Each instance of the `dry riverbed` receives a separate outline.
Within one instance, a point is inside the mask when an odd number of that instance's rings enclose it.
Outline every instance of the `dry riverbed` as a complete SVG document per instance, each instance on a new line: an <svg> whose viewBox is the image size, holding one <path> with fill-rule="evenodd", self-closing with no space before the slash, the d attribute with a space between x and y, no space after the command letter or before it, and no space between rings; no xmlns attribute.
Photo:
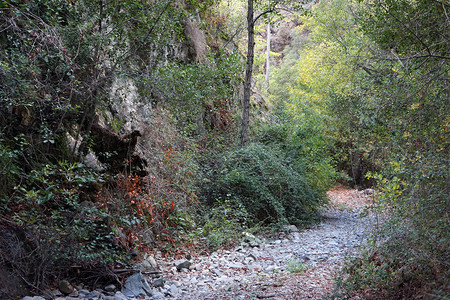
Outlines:
<svg viewBox="0 0 450 300"><path fill-rule="evenodd" d="M365 208L372 203L372 190L359 191L340 187L330 191L328 194L332 205L322 212L324 217L323 221L310 229L299 231L294 226L290 226L275 239L260 243L256 242L254 247L238 247L230 251L221 250L204 257L198 257L191 259L192 264L188 270L178 271L169 261L165 267L167 282L175 293L171 295L178 299L319 299L331 291L334 276L339 270L345 258L351 256L362 244L369 228L375 224L375 217L361 215Z"/></svg>
<svg viewBox="0 0 450 300"><path fill-rule="evenodd" d="M230 250L220 250L205 256L197 256L175 261L158 255L154 257L150 256L143 262L149 267L159 269L162 278L152 278L140 273L130 276L122 288L111 285L95 291L88 291L79 286L75 288L62 287L58 290L51 291L45 298L64 300L89 299L119 300L142 299L312 299L320 299L332 290L334 278L346 258L353 255L362 244L371 227L376 223L376 216L362 214L367 206L372 204L372 190L359 191L340 187L332 190L328 193L332 205L322 211L323 221L309 229L299 231L294 225L287 226L273 238L262 240L250 234L247 237L247 243ZM42 300L44 297L25 297L24 300ZM66 294L60 293L68 288Z"/></svg>

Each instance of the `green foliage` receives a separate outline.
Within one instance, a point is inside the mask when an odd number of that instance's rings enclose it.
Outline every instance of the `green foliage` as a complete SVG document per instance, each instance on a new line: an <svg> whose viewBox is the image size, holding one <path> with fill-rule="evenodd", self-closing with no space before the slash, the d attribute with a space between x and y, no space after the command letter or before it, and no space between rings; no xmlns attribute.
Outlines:
<svg viewBox="0 0 450 300"><path fill-rule="evenodd" d="M310 188L302 173L297 172L290 163L269 147L258 144L253 144L248 147L233 151L222 156L219 167L217 171L216 178L204 187L203 197L211 202L217 199L228 199L232 204L244 207L249 216L251 225L261 222L268 224L273 223L306 225L317 217L316 213L321 202L315 191Z"/></svg>
<svg viewBox="0 0 450 300"><path fill-rule="evenodd" d="M7 196L8 188L16 185L18 176L22 172L18 163L18 155L15 151L11 150L8 146L3 144L0 139L0 198L2 199ZM4 206L3 209L7 209Z"/></svg>
<svg viewBox="0 0 450 300"><path fill-rule="evenodd" d="M327 155L333 157L333 164L353 178L353 184L366 184L364 174L368 171L377 169L376 163L372 158L375 151L372 142L367 135L367 123L371 121L366 117L365 113L371 113L373 110L366 96L365 72L356 66L364 65L361 59L367 52L371 44L369 40L359 32L358 26L352 22L351 13L353 9L353 4L346 1L324 1L313 7L311 15L302 17L303 24L299 29L301 33L296 38L297 49L288 49L288 60L281 65L275 72L271 83L272 99L278 105L285 103L286 110L290 113L304 131L312 133L311 140L316 145L315 149L326 149ZM288 92L282 90L287 84L290 88ZM294 72L290 78L285 75Z"/></svg>
<svg viewBox="0 0 450 300"><path fill-rule="evenodd" d="M301 274L305 272L307 268L301 261L302 260L295 259L291 259L286 262L286 270L291 273Z"/></svg>
<svg viewBox="0 0 450 300"><path fill-rule="evenodd" d="M364 32L385 49L393 49L400 56L404 55L431 56L443 56L440 58L448 57L448 48L449 28L447 12L449 5L444 1L438 1L426 0L422 1L406 0L384 0L380 1L367 1L362 3L362 9L358 10L357 16Z"/></svg>
<svg viewBox="0 0 450 300"><path fill-rule="evenodd" d="M336 175L327 151L330 143L324 133L325 129L318 118L313 119L313 112L300 120L301 116L294 116L288 113L284 109L275 115L278 122L261 126L256 134L259 142L277 151L279 156L286 162L290 164L296 171L304 176L307 181L309 186L316 192L318 197L325 199L326 193L335 181Z"/></svg>
<svg viewBox="0 0 450 300"><path fill-rule="evenodd" d="M317 91L325 92L325 113L339 116L338 122L334 121L330 123L338 135L337 144L350 150L346 157L373 164L370 168L362 168L367 178L378 184L378 209L389 216L375 236L372 248L363 253L361 258L349 264L345 275L339 283L340 292L350 294L356 290L392 298L402 295L408 297L433 289L442 289L448 275L445 261L448 256L448 181L448 104L448 88L444 79L448 71L447 61L449 56L448 49L447 29L437 32L437 23L444 24L446 6L432 1L368 1L352 8L353 14L348 14L345 18L328 22L323 18L328 12L317 9L317 17L320 21L312 35L326 46L321 49L328 59L339 53L341 59L330 65L322 63L327 61L321 58L315 66L324 67L324 76L319 83L302 76L301 94ZM334 28L344 20L360 37L359 41L347 37L347 33L337 37L322 28ZM336 154L343 158L345 154L337 150ZM311 53L312 57L320 57L320 53ZM332 52L326 52L335 47Z"/></svg>
<svg viewBox="0 0 450 300"><path fill-rule="evenodd" d="M226 199L217 199L217 203L212 206L205 206L198 204L193 207L182 207L181 204L169 218L169 230L176 230L175 242L171 245L166 245L166 247L176 247L171 250L179 250L180 247L194 247L202 250L207 249L211 251L236 245L240 240L244 231L248 229L249 220L249 216L243 205L237 205Z"/></svg>
<svg viewBox="0 0 450 300"><path fill-rule="evenodd" d="M236 96L236 89L238 85L242 71L242 67L238 52L228 53L222 50L217 53L209 52L207 56L203 62L185 65L175 64L171 64L157 68L156 72L149 77L140 79L143 85L151 88L151 91L155 98L154 101L161 101L163 106L169 109L176 118L179 127L189 134L207 129L214 129L214 127L224 127L216 129L227 129L233 121L230 112L234 107L234 100ZM218 112L218 123L203 124L208 122L203 120L203 116L214 115Z"/></svg>
<svg viewBox="0 0 450 300"><path fill-rule="evenodd" d="M168 227L169 217L176 206L196 202L194 182L196 165L193 159L195 148L194 144L170 145L180 140L169 134L162 142L155 140L147 155L153 158L148 183L140 179L100 174L78 162L89 150L92 140L89 136L99 110L111 107L111 85L118 77L127 79L148 78L167 59L166 55L185 39L183 28L187 10L179 1L80 1L40 0L36 1L0 1L0 129L0 197L1 219L10 224L16 224L27 235L17 261L9 267L4 264L3 250L1 267L11 268L35 288L41 288L54 278L72 271L68 266L76 265L81 269L130 262L130 251L147 250L154 237ZM228 92L228 78L236 71L225 67L229 62L225 54L204 68L204 76L196 82L208 79L211 84L222 79L221 85L213 91L219 95ZM122 122L113 116L113 128L120 129ZM78 147L69 146L70 137L75 138ZM149 242L143 239L147 231L151 232ZM213 65L217 73L205 71ZM14 255L6 253L7 259L15 260ZM156 115L148 123L160 121ZM169 127L164 119L160 128ZM173 83L164 88L170 90Z"/></svg>
<svg viewBox="0 0 450 300"><path fill-rule="evenodd" d="M216 205L207 212L203 221L202 232L208 247L212 250L216 250L222 247L230 245L239 241L239 239L242 235L242 233L247 227L249 216L244 206L240 203L234 204L227 200L218 199Z"/></svg>
<svg viewBox="0 0 450 300"><path fill-rule="evenodd" d="M271 99L278 108L292 117L298 125L290 127L298 130L301 137L299 146L326 150L325 156L331 156L336 167L347 172L354 184L377 184L378 210L389 216L375 236L372 246L360 258L349 265L339 284L342 297L363 292L368 297L412 297L425 291L444 289L448 274L445 260L448 256L448 125L449 121L448 96L448 69L449 50L447 4L441 1L339 1L322 1L313 7L311 16L302 17L298 49L288 49L287 58L274 73L271 84ZM286 134L273 134L280 142ZM309 157L325 157L321 154Z"/></svg>
<svg viewBox="0 0 450 300"><path fill-rule="evenodd" d="M71 163L63 161L54 164L47 164L38 169L34 169L29 174L19 173L24 182L17 185L14 197L2 197L2 204L9 212L9 220L14 221L28 232L29 237L27 241L31 245L22 256L18 257L14 272L21 272L34 284L41 284L41 279L51 274L66 273L66 263L74 263L80 266L103 264L109 264L115 262L124 262L129 259L128 254L115 243L115 237L109 224L112 216L105 210L95 205L87 195L100 186L103 181L102 177L78 163ZM22 251L18 249L16 253L9 253L13 257ZM27 270L31 266L32 270Z"/></svg>

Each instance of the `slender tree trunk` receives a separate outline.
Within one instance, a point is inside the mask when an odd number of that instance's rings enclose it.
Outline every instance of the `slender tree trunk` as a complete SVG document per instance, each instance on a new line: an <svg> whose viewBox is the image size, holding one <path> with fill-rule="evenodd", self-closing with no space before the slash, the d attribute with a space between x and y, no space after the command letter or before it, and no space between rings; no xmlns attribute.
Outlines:
<svg viewBox="0 0 450 300"><path fill-rule="evenodd" d="M270 21L267 25L267 50L266 67L265 86L266 89L270 88L269 87L269 83L270 65L270 49L271 51L270 42L271 38L270 25Z"/></svg>
<svg viewBox="0 0 450 300"><path fill-rule="evenodd" d="M254 17L253 0L248 0L247 20L248 30L248 46L247 61L245 77L244 86L244 92L242 117L241 134L241 146L246 146L249 141L249 127L250 105L251 86L252 72L253 63L254 55Z"/></svg>

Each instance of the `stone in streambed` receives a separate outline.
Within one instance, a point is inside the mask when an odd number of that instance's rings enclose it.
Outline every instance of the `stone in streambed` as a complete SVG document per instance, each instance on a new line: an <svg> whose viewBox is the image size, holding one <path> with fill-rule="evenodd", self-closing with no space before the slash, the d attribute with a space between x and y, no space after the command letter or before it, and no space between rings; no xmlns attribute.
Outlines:
<svg viewBox="0 0 450 300"><path fill-rule="evenodd" d="M106 286L105 286L104 290L107 292L114 292L116 290L116 286L114 284L110 284Z"/></svg>
<svg viewBox="0 0 450 300"><path fill-rule="evenodd" d="M58 290L46 290L45 292L44 290L43 297L46 299L54 299L58 297L62 297L64 295Z"/></svg>
<svg viewBox="0 0 450 300"><path fill-rule="evenodd" d="M163 287L164 285L164 280L161 278L157 278L159 279L155 279L152 283L152 286L157 288L159 287Z"/></svg>
<svg viewBox="0 0 450 300"><path fill-rule="evenodd" d="M172 284L169 289L169 291L170 295L174 297L175 296L179 293L179 291L178 287L174 284Z"/></svg>
<svg viewBox="0 0 450 300"><path fill-rule="evenodd" d="M102 295L102 293L96 290L92 291L86 295L85 294L85 298L89 299L98 298Z"/></svg>
<svg viewBox="0 0 450 300"><path fill-rule="evenodd" d="M61 280L58 285L59 289L63 294L67 295L71 294L74 290L74 287L66 280Z"/></svg>
<svg viewBox="0 0 450 300"><path fill-rule="evenodd" d="M113 299L118 300L127 300L127 297L122 293L123 292L117 291L114 296L115 298Z"/></svg>
<svg viewBox="0 0 450 300"><path fill-rule="evenodd" d="M261 239L252 234L247 232L243 232L243 237L244 243L246 243L251 247L259 247L262 243Z"/></svg>
<svg viewBox="0 0 450 300"><path fill-rule="evenodd" d="M283 230L289 233L292 233L299 232L299 229L294 225L285 225L284 227L283 225Z"/></svg>
<svg viewBox="0 0 450 300"><path fill-rule="evenodd" d="M122 293L127 297L138 297L142 295L147 296L151 296L152 294L152 290L144 276L140 272L133 275L126 280L124 288L122 289Z"/></svg>
<svg viewBox="0 0 450 300"><path fill-rule="evenodd" d="M175 262L174 263L174 264L176 268L179 272L183 269L188 269L188 271L192 263L190 261L186 260L180 260Z"/></svg>
<svg viewBox="0 0 450 300"><path fill-rule="evenodd" d="M155 291L152 296L152 299L156 300L165 299L165 298L164 294L158 291Z"/></svg>

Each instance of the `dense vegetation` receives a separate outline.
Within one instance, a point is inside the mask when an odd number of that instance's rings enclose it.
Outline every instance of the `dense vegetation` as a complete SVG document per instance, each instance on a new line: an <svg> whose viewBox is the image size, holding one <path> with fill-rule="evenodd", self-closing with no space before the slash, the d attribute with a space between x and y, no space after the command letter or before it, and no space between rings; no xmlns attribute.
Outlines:
<svg viewBox="0 0 450 300"><path fill-rule="evenodd" d="M231 50L225 46L234 42L216 30L223 20L218 12L220 4L213 1L155 1L147 3L136 1L1 1L0 62L0 203L1 207L0 238L2 297L29 293L21 285L38 291L63 278L98 282L112 281L128 273L115 274L115 269L130 269L145 253L157 250L170 253L181 253L191 246L217 248L234 241L247 227L262 224L311 223L316 217L315 213L324 197L323 190L310 186L306 171L308 161L299 163L294 160L296 154L284 152L273 142L241 149L237 140L239 108L239 90L242 84L243 58L237 48Z"/></svg>
<svg viewBox="0 0 450 300"><path fill-rule="evenodd" d="M335 165L348 176L349 183L360 185L377 184L377 211L388 217L373 238L369 248L358 258L348 264L345 275L341 275L335 296L345 298L362 291L365 297L396 298L434 295L439 298L447 296L445 283L448 278L449 237L448 232L448 185L449 145L448 141L449 95L450 24L447 12L450 7L445 1L336 1L323 1L312 9L310 16L304 18L298 34L273 78L271 96L274 102L306 128L321 129L316 137L324 136L322 147L327 147ZM314 147L321 145L316 141Z"/></svg>
<svg viewBox="0 0 450 300"><path fill-rule="evenodd" d="M412 297L426 293L444 296L448 275L448 160L450 25L447 2L434 0L358 1L330 0L304 6L302 12L284 13L292 9L276 10L255 24L256 44L249 145L242 147L239 140L245 48L245 1L145 1L126 0L118 1L0 0L0 281L7 297L28 292L19 286L40 290L63 278L82 280L96 277L98 283L114 280L128 273L114 274L114 269L130 269L148 252L181 253L204 247L215 249L234 242L244 230L254 227L292 224L307 226L318 219L317 211L326 201L326 191L337 181L357 187L376 187L377 211L388 217L360 257L348 263L333 296L343 298L359 293L369 297ZM279 35L289 36L271 53L273 66L268 89L263 90L266 27L263 20L271 22ZM255 11L267 9L265 1L256 1Z"/></svg>

